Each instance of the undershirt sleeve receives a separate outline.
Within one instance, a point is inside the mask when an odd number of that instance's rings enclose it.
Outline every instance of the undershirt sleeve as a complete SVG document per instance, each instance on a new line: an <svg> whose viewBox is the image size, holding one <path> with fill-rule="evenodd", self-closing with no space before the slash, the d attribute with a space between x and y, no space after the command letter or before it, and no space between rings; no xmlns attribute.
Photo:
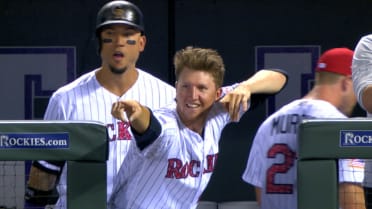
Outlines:
<svg viewBox="0 0 372 209"><path fill-rule="evenodd" d="M151 110L149 108L150 114L150 123L148 129L142 134L140 134L137 132L132 128L131 129L135 139L138 147L141 151L151 144L160 136L162 128L160 123L156 118Z"/></svg>

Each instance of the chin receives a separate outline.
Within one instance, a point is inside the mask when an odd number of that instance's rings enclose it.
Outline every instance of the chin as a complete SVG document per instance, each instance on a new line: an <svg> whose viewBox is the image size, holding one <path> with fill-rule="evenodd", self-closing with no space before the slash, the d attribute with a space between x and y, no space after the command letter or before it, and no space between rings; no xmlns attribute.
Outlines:
<svg viewBox="0 0 372 209"><path fill-rule="evenodd" d="M124 74L122 73L126 72L127 68L126 67L120 68L115 67L111 66L110 67L110 71L114 74Z"/></svg>

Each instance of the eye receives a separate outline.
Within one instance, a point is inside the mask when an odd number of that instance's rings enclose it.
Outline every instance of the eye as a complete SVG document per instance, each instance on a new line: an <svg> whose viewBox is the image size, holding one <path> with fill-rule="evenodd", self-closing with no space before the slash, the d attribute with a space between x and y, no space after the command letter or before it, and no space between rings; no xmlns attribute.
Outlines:
<svg viewBox="0 0 372 209"><path fill-rule="evenodd" d="M129 30L121 34L125 37L129 37L134 35L135 33L136 35L136 31L134 30Z"/></svg>
<svg viewBox="0 0 372 209"><path fill-rule="evenodd" d="M208 90L207 86L201 85L202 86L198 86L198 88L200 91L204 91Z"/></svg>
<svg viewBox="0 0 372 209"><path fill-rule="evenodd" d="M107 36L112 36L114 33L114 31L109 29L107 30L105 30L103 34Z"/></svg>

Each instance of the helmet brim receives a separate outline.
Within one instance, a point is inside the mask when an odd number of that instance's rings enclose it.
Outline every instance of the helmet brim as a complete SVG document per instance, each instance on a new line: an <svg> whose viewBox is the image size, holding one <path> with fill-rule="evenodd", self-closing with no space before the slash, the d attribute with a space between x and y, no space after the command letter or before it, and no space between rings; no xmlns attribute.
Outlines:
<svg viewBox="0 0 372 209"><path fill-rule="evenodd" d="M106 21L98 26L96 29L96 31L100 30L104 27L106 26L118 24L122 25L126 25L131 26L137 29L142 32L144 32L144 28L143 28L138 25L134 24L131 22L123 20L109 20L111 21Z"/></svg>

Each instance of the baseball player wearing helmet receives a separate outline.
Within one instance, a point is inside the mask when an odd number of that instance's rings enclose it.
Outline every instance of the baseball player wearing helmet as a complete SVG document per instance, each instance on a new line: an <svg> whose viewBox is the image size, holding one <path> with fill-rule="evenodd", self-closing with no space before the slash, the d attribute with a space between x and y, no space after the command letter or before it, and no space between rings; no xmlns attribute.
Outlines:
<svg viewBox="0 0 372 209"><path fill-rule="evenodd" d="M261 70L249 79L231 88L221 88L225 69L222 59L216 50L188 47L177 52L174 59L176 79L176 99L175 103L163 108L151 112L148 108L133 100L123 100L113 104L112 115L124 121L129 120L137 143L132 143L127 156L123 163L115 182L112 196L109 202L109 208L116 209L147 209L151 208L178 209L189 209L196 208L197 201L209 182L217 159L219 149L218 144L221 133L225 125L232 121L238 121L250 103L250 110L256 103L254 96L258 93L274 94L282 89L286 82L286 75L279 71L269 70Z"/></svg>
<svg viewBox="0 0 372 209"><path fill-rule="evenodd" d="M372 66L372 49L371 51L372 43L372 34L368 34L370 35L363 36L359 41L356 47L352 63L352 77L354 86L354 90L359 104L367 113L367 117L372 117ZM365 178L364 183L366 196L367 208L372 208L372 159L365 159Z"/></svg>
<svg viewBox="0 0 372 209"><path fill-rule="evenodd" d="M298 126L302 119L315 118L345 118L351 114L356 102L351 79L351 62L353 54L352 50L345 48L333 48L323 53L318 62L315 75L315 85L309 93L301 99L296 100L284 106L265 120L258 129L251 148L246 168L242 176L243 180L256 187L256 197L259 204L262 209L297 209L297 187L302 185L297 185L297 164L296 160L297 152L297 134ZM361 184L363 180L364 172L364 160L354 159L339 160L339 180L340 184L339 191L340 208L346 209L349 208L359 209L364 208L364 196Z"/></svg>
<svg viewBox="0 0 372 209"><path fill-rule="evenodd" d="M136 100L150 108L158 108L172 102L175 97L175 88L135 66L140 54L144 49L146 42L142 13L135 5L126 1L112 1L103 6L98 13L97 19L96 30L102 66L83 75L71 83L58 89L51 97L44 118L46 120L79 120L100 121L107 124L109 139L109 158L107 162L107 198L111 195L114 179L127 153L132 140L132 135L129 130L129 124L115 119L111 114L111 105L116 101L124 99L131 99ZM66 208L66 168L63 168L65 162L54 162L38 161L33 163L26 196L30 199L37 199L34 194L40 191L50 191L59 173L62 173L58 187L60 197L55 208Z"/></svg>

